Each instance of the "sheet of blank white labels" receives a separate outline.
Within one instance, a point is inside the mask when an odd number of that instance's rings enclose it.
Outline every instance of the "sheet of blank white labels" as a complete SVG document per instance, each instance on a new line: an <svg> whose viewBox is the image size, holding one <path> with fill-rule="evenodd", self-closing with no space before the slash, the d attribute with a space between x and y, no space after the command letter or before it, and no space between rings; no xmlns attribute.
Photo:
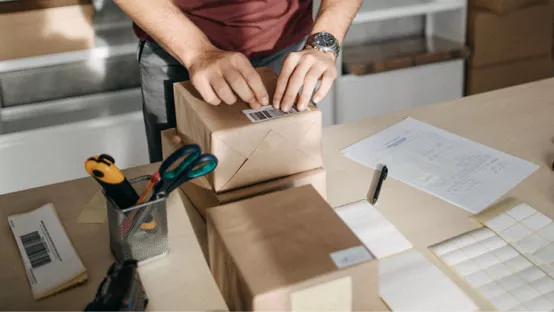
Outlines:
<svg viewBox="0 0 554 312"><path fill-rule="evenodd" d="M541 311L554 310L554 279L520 253L517 249L529 250L525 242L515 245L527 236L515 240L513 246L501 237L510 237L509 225L499 230L500 236L490 229L482 228L451 239L431 247L432 251L483 296L487 299L498 309L502 311L514 310L521 311ZM515 218L511 217L514 221L513 226L521 223L528 218L535 218L536 211L526 217L519 216ZM536 231L532 231L529 235L533 236ZM534 223L534 220L527 223ZM498 221L490 220L494 223Z"/></svg>
<svg viewBox="0 0 554 312"><path fill-rule="evenodd" d="M513 208L502 211L495 215L480 221L494 231L528 259L552 277L554 277L554 222L548 217L526 204L519 204Z"/></svg>

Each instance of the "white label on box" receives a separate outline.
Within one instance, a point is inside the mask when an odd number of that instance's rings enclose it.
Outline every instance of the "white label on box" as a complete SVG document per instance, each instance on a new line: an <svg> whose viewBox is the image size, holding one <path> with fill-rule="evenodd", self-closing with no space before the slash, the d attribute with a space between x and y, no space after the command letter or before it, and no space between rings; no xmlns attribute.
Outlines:
<svg viewBox="0 0 554 312"><path fill-rule="evenodd" d="M287 112L284 112L271 106L265 106L259 109L253 109L243 110L243 113L247 116L250 121L255 123L258 122L266 121L281 117L295 113L299 112L294 108Z"/></svg>
<svg viewBox="0 0 554 312"><path fill-rule="evenodd" d="M330 256L334 262L336 266L340 269L357 264L375 259L373 257L365 246L357 246L351 248L331 253Z"/></svg>
<svg viewBox="0 0 554 312"><path fill-rule="evenodd" d="M336 280L297 291L291 294L291 311L352 311L352 281L350 275Z"/></svg>

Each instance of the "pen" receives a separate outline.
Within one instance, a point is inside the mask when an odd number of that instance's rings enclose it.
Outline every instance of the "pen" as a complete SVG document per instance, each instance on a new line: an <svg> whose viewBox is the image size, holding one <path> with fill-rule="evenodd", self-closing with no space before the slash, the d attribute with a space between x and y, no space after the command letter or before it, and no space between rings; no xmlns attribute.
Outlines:
<svg viewBox="0 0 554 312"><path fill-rule="evenodd" d="M388 173L388 169L387 166L383 166L379 179L377 183L373 198L372 204L376 204L379 197L382 186L384 181L387 177Z"/></svg>

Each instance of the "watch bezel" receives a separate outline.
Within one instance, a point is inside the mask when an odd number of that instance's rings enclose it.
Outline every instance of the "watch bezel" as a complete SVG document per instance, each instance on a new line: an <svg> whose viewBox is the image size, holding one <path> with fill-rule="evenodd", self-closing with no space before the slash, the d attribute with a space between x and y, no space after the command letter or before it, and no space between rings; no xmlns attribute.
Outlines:
<svg viewBox="0 0 554 312"><path fill-rule="evenodd" d="M308 45L314 48L323 52L329 52L333 53L337 58L340 50L340 46L337 39L331 33L325 32L319 32L312 34L309 38ZM321 37L328 37L325 39L331 39L333 42L329 45L325 45L325 40Z"/></svg>

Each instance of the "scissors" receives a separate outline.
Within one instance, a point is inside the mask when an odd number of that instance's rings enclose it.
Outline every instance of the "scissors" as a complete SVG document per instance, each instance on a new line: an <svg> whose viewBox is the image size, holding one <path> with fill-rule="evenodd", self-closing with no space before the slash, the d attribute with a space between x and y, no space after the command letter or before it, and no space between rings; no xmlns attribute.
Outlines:
<svg viewBox="0 0 554 312"><path fill-rule="evenodd" d="M202 154L199 146L195 144L191 145L186 145L178 149L162 162L158 171L152 177L148 185L136 204L142 204L149 196L151 200L165 196L187 181L203 176L212 172L217 167L218 161L214 155L208 153ZM137 225L143 223L144 219L150 214L151 206L135 215L131 216L134 220L132 221L133 229L128 221L122 228L122 234L126 237L135 231ZM180 163L178 161L182 159Z"/></svg>
<svg viewBox="0 0 554 312"><path fill-rule="evenodd" d="M182 184L188 181L208 174L216 169L218 162L217 158L213 155L208 153L202 154L199 146L195 144L193 145L186 145L180 148L173 153L166 159L162 163L159 169L160 180L155 186L153 196L160 197L170 193ZM178 162L182 157L183 159L179 164ZM174 166L174 169L169 169Z"/></svg>

